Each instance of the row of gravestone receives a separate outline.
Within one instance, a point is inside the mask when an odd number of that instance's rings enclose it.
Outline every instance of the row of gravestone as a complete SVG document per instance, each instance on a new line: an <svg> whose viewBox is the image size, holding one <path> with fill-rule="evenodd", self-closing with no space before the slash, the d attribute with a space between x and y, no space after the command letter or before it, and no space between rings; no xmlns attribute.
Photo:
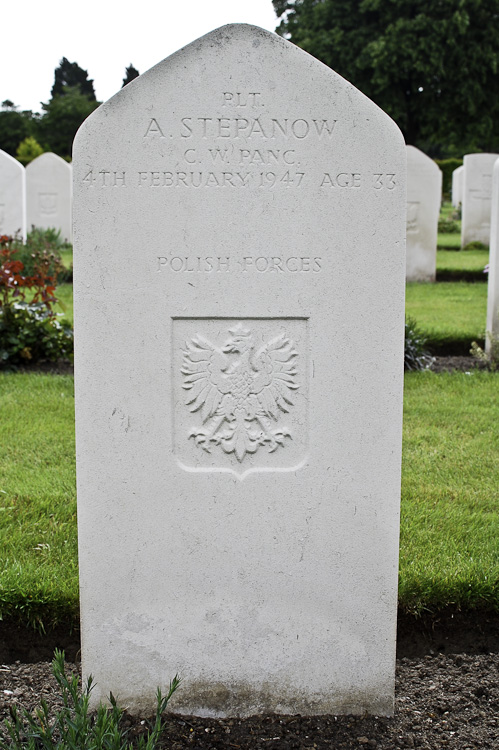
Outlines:
<svg viewBox="0 0 499 750"><path fill-rule="evenodd" d="M499 273L498 264L499 242L499 154L489 153L464 155L464 164L453 172L452 183L452 202L455 207L462 207L462 224L461 243L462 247L471 242L480 242L490 247L489 260L487 315L486 326L486 349L490 353L493 343L499 336ZM435 281L438 221L441 197L442 173L434 161L413 146L407 146L407 238L406 277L408 281Z"/></svg>
<svg viewBox="0 0 499 750"><path fill-rule="evenodd" d="M499 154L491 153L479 153L464 156L463 165L454 171L452 177L452 202L455 207L462 207L462 226L461 243L463 247L470 243L476 241L488 245L490 240L491 220L492 175L495 162L499 158Z"/></svg>
<svg viewBox="0 0 499 750"><path fill-rule="evenodd" d="M33 226L42 229L54 228L60 232L60 236L63 241L72 242L72 166L55 153L44 153L32 161L26 168L6 152L0 150L0 235L17 236L26 239L27 230Z"/></svg>
<svg viewBox="0 0 499 750"><path fill-rule="evenodd" d="M433 160L414 147L407 146L408 171L407 176L407 256L406 275L407 281L435 281L438 223L441 199L442 181L442 173ZM462 226L461 243L462 247L471 242L478 241L488 246L490 241L492 168L499 154L480 153L465 155L463 165L454 171L452 179L452 202L455 207L462 206Z"/></svg>

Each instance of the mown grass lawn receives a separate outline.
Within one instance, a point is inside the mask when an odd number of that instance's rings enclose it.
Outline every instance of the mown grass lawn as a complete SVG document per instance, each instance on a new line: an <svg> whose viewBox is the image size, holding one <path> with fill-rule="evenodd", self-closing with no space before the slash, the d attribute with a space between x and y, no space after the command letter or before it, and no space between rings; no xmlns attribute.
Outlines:
<svg viewBox="0 0 499 750"><path fill-rule="evenodd" d="M465 250L456 251L439 249L437 252L437 275L439 271L478 271L483 273L484 268L489 261L489 250ZM487 275L483 274L484 283L487 281Z"/></svg>
<svg viewBox="0 0 499 750"><path fill-rule="evenodd" d="M407 373L405 380L401 541L400 582L400 599L404 608L418 611L422 608L434 609L447 605L469 608L499 608L499 430L499 374L474 371L470 374Z"/></svg>
<svg viewBox="0 0 499 750"><path fill-rule="evenodd" d="M31 374L0 374L0 616L14 615L33 624L73 617L77 610L78 600L75 470L74 409L73 382L72 376L55 376Z"/></svg>
<svg viewBox="0 0 499 750"><path fill-rule="evenodd" d="M461 237L460 233L438 233L437 244L438 249L446 248L455 250L459 250L461 247Z"/></svg>
<svg viewBox="0 0 499 750"><path fill-rule="evenodd" d="M406 611L437 610L448 605L464 608L499 610L499 440L497 425L499 421L498 374L479 372L449 375L426 372L406 374L403 462L400 576L400 607ZM2 454L0 471L0 612L3 618L12 617L36 624L77 619L78 605L73 380L70 376L2 373L0 377L0 443Z"/></svg>
<svg viewBox="0 0 499 750"><path fill-rule="evenodd" d="M415 320L420 328L429 338L428 347L434 354L453 354L468 355L471 343L474 339L483 346L485 332L487 299L487 284L481 283L460 282L418 283L414 282L406 284L406 315Z"/></svg>

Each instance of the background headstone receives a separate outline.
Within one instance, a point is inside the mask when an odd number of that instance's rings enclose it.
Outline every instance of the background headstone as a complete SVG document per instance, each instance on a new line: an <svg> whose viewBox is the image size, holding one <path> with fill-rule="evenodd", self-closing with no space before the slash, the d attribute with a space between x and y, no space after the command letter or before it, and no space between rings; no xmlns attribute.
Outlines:
<svg viewBox="0 0 499 750"><path fill-rule="evenodd" d="M452 187L451 189L452 205L457 208L462 202L463 187L464 175L464 164L453 171L452 176Z"/></svg>
<svg viewBox="0 0 499 750"><path fill-rule="evenodd" d="M407 281L435 281L438 223L442 190L442 172L433 160L421 151L413 146L407 146L407 240L406 273Z"/></svg>
<svg viewBox="0 0 499 750"><path fill-rule="evenodd" d="M495 163L493 167L492 206L488 282L487 310L486 331L486 351L490 355L493 341L499 342L499 158Z"/></svg>
<svg viewBox="0 0 499 750"><path fill-rule="evenodd" d="M59 156L53 153L44 153L29 163L26 169L26 191L27 219L28 227L34 226L38 228L54 228L61 231L61 239L71 242L72 238L71 226L72 222L71 210L72 196L72 166Z"/></svg>
<svg viewBox="0 0 499 750"><path fill-rule="evenodd" d="M24 240L26 239L26 213L25 190L25 167L13 157L0 149L0 234L12 236L16 235Z"/></svg>
<svg viewBox="0 0 499 750"><path fill-rule="evenodd" d="M79 552L83 673L95 677L94 704L111 689L134 712L153 710L155 689L179 672L184 681L172 705L176 711L204 715L247 715L268 710L284 713L392 713L394 686L404 333L405 147L400 131L388 116L337 74L287 41L253 26L229 25L198 39L129 84L88 118L74 141L74 261Z"/></svg>
<svg viewBox="0 0 499 750"><path fill-rule="evenodd" d="M492 173L493 166L499 154L485 153L464 155L464 172L462 206L462 222L461 243L463 248L469 243L475 241L488 245L490 236Z"/></svg>

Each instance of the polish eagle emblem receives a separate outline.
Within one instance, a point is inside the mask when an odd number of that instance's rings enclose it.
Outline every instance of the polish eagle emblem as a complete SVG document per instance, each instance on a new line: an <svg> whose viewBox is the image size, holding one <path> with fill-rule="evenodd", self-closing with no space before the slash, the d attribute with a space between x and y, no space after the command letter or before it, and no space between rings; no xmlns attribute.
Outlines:
<svg viewBox="0 0 499 750"><path fill-rule="evenodd" d="M258 346L251 331L240 323L228 330L229 336L220 348L199 334L186 341L182 364L183 388L186 392L185 403L192 413L200 414L202 426L193 427L188 436L202 449L210 454L217 445L227 454L233 454L240 463L247 454L254 454L262 446L272 453L285 444L286 439L293 439L289 429L281 420L293 406L293 395L298 389L296 363L298 353L292 340L282 334Z"/></svg>

